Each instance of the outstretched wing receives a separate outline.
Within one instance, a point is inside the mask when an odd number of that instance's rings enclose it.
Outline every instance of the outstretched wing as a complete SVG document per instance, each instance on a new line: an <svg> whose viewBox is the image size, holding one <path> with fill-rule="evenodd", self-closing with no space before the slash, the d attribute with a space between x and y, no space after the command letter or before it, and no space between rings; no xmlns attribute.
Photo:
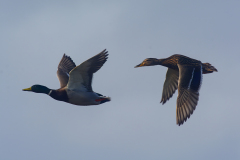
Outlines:
<svg viewBox="0 0 240 160"><path fill-rule="evenodd" d="M72 70L69 75L70 75L69 81L67 85L67 88L72 90L87 91L92 92L92 87L91 85L92 81L93 73L97 72L103 65L106 61L108 57L107 57L108 55L106 49L101 52L93 57L87 60Z"/></svg>
<svg viewBox="0 0 240 160"><path fill-rule="evenodd" d="M168 70L166 74L166 78L164 84L163 89L161 102L159 102L163 104L166 103L166 101L170 99L177 89L178 86L179 72L175 70L168 68Z"/></svg>
<svg viewBox="0 0 240 160"><path fill-rule="evenodd" d="M58 66L57 75L58 78L60 83L60 87L62 88L66 86L68 82L69 78L69 73L72 69L76 67L75 63L74 63L70 57L64 54Z"/></svg>
<svg viewBox="0 0 240 160"><path fill-rule="evenodd" d="M176 112L176 117L177 123L179 126L185 122L190 116L192 114L196 107L198 102L199 96L199 90L201 85L202 79L202 69L201 65L197 67L188 66L184 65L178 65L179 71L179 75L178 94Z"/></svg>

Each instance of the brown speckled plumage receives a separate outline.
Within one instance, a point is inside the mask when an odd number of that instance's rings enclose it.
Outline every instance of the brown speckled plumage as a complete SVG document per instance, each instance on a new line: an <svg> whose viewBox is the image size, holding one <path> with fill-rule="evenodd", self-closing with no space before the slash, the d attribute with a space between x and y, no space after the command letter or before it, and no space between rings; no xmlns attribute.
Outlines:
<svg viewBox="0 0 240 160"><path fill-rule="evenodd" d="M147 58L140 64L135 67L139 67L146 66L161 65L169 68L167 72L166 78L163 89L161 102L163 105L166 101L170 99L178 88L178 94L176 112L176 121L179 126L185 122L191 115L195 109L197 105L199 97L199 91L201 86L202 80L202 74L211 73L218 70L209 63L203 63L199 60L193 59L183 55L176 54L164 59Z"/></svg>

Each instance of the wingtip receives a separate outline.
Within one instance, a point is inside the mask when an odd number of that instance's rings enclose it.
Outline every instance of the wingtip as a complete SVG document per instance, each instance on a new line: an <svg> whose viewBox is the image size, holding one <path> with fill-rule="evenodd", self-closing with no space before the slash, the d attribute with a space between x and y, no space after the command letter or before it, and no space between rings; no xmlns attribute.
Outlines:
<svg viewBox="0 0 240 160"><path fill-rule="evenodd" d="M107 49L105 49L101 52L107 54L108 53Z"/></svg>
<svg viewBox="0 0 240 160"><path fill-rule="evenodd" d="M104 55L106 57L109 55L107 50L105 49L98 54L100 55Z"/></svg>
<svg viewBox="0 0 240 160"><path fill-rule="evenodd" d="M105 49L101 52L99 53L102 54L103 57L107 60L108 59L108 55L109 55L107 50Z"/></svg>
<svg viewBox="0 0 240 160"><path fill-rule="evenodd" d="M63 57L71 58L69 57L71 56L69 56L65 53L64 52Z"/></svg>
<svg viewBox="0 0 240 160"><path fill-rule="evenodd" d="M177 125L179 126L183 125L183 124L186 120L181 121L183 120L178 121L177 119Z"/></svg>
<svg viewBox="0 0 240 160"><path fill-rule="evenodd" d="M161 99L160 104L161 102L163 106L167 101L168 99L167 100Z"/></svg>

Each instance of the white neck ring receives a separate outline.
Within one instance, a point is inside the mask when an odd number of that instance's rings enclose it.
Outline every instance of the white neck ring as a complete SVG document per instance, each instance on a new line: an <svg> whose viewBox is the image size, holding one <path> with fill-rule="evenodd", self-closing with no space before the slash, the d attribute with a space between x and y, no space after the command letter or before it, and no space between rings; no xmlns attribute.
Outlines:
<svg viewBox="0 0 240 160"><path fill-rule="evenodd" d="M49 96L52 92L52 91L51 89L50 92L48 94Z"/></svg>

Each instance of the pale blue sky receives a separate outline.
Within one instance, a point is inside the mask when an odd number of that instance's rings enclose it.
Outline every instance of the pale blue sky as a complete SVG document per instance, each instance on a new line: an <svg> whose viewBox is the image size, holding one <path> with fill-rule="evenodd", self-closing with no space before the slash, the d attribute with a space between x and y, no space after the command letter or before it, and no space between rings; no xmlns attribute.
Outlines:
<svg viewBox="0 0 240 160"><path fill-rule="evenodd" d="M196 160L211 159L223 160L228 159L235 160L240 159L239 86L240 78L239 73L240 43L240 1L192 1L188 0L180 1L176 0L162 1L158 0L140 1L61 1L51 0L45 1L0 1L1 58L0 69L1 84L0 99L0 159L7 160L80 160L123 160L192 159ZM159 103L161 98L163 85L167 68L161 66L133 68L146 58L166 58L173 54L182 54L211 64L217 68L219 72L204 75L198 105L192 116L180 127L176 125L176 104L177 92L164 106ZM41 84L53 89L59 88L59 83L56 76L57 66L64 52L70 56L77 65L106 48L109 52L109 59L99 71L94 75L93 84L93 90L106 96L110 96L113 101L97 106L77 106L54 100L46 95L25 92L21 90L35 84Z"/></svg>

